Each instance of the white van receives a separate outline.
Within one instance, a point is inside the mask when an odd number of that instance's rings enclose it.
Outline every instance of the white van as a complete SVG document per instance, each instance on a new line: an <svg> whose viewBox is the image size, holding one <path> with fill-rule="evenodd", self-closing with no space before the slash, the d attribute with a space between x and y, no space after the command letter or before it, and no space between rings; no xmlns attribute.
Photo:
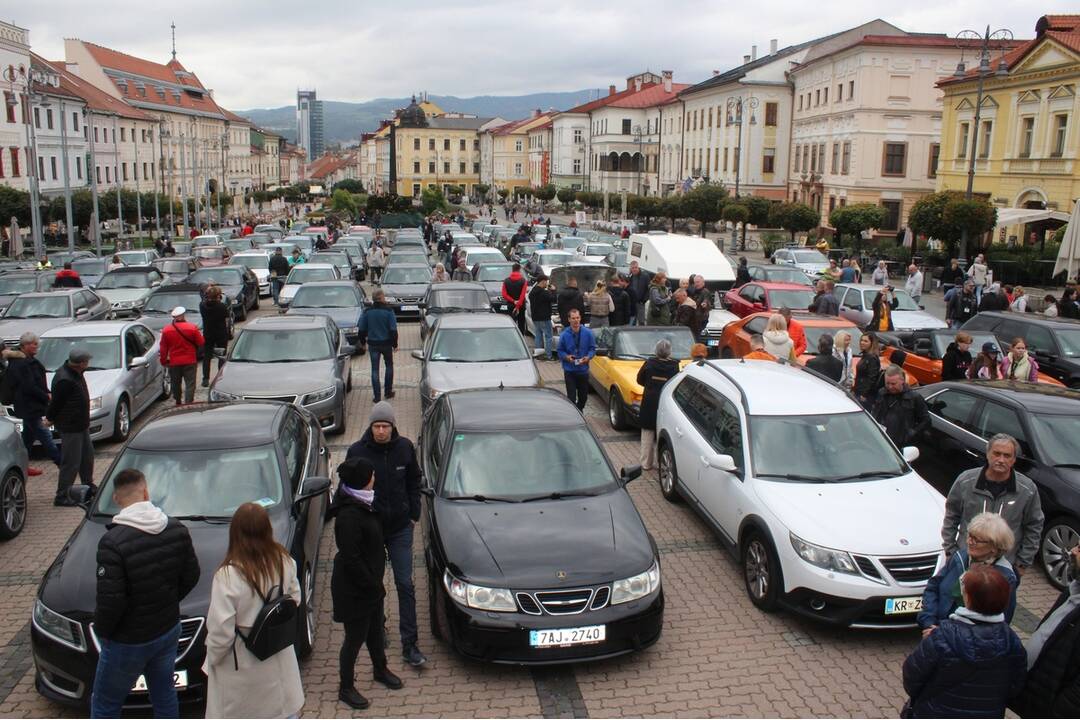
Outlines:
<svg viewBox="0 0 1080 720"><path fill-rule="evenodd" d="M714 291L726 291L733 286L735 278L734 267L711 239L694 236L674 234L662 231L651 231L647 233L632 233L629 239L628 261L637 260L642 269L652 273L663 270L673 285L677 285L678 281L693 274L704 276L708 288Z"/></svg>

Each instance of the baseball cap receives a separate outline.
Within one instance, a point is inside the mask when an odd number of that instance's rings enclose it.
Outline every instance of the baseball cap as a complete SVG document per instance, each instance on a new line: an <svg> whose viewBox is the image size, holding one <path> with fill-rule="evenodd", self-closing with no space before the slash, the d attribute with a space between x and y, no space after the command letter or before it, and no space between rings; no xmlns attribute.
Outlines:
<svg viewBox="0 0 1080 720"><path fill-rule="evenodd" d="M998 354L998 349L995 343L988 341L982 345L982 352L990 354Z"/></svg>
<svg viewBox="0 0 1080 720"><path fill-rule="evenodd" d="M186 314L186 309L182 306L177 306L171 311L171 315L174 319Z"/></svg>

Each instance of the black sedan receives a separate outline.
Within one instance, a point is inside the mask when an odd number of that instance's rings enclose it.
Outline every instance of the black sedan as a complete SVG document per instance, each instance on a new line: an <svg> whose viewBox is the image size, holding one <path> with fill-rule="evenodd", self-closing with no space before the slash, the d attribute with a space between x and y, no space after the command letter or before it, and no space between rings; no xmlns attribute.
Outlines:
<svg viewBox="0 0 1080 720"><path fill-rule="evenodd" d="M1008 381L984 382L943 382L915 389L927 400L934 430L919 444L920 458L915 464L918 471L944 494L961 471L985 465L986 441L996 433L1008 433L1019 441L1022 450L1014 468L1032 479L1038 485L1045 522L1039 558L1050 580L1059 588L1064 588L1069 549L1080 541L1080 448L1075 441L1080 435L1080 392L1056 386Z"/></svg>
<svg viewBox="0 0 1080 720"><path fill-rule="evenodd" d="M236 320L246 321L248 309L258 310L259 306L259 284L257 276L248 268L242 265L229 265L223 266L202 268L190 274L185 282L205 286L212 283L220 287L224 295L234 308Z"/></svg>
<svg viewBox="0 0 1080 720"><path fill-rule="evenodd" d="M188 527L202 569L198 585L180 604L181 632L177 653L175 681L182 704L204 701L207 681L201 669L205 654L206 623L213 574L222 561L228 544L229 520L239 504L256 501L268 510L277 540L287 548L296 561L302 589L298 650L301 657L310 653L318 618L313 593L325 512L328 502L328 449L315 417L293 406L276 402L244 402L198 406L172 411L153 419L125 445L106 473L96 498L87 506L87 514L48 569L39 588L32 615L31 641L37 690L46 698L87 710L100 648L92 623L95 603L95 560L98 543L118 508L112 502L112 478L123 469L136 467L146 474L152 502ZM149 696L138 682L125 703L128 708L149 708Z"/></svg>
<svg viewBox="0 0 1080 720"><path fill-rule="evenodd" d="M420 304L420 328L421 340L425 339L440 316L455 313L489 313L493 311L487 292L481 284L465 282L444 282L430 285L428 290Z"/></svg>
<svg viewBox="0 0 1080 720"><path fill-rule="evenodd" d="M433 633L466 657L489 662L537 665L598 659L624 654L652 645L659 638L663 623L664 600L657 549L624 485L641 474L636 466L616 474L584 419L573 404L556 391L538 388L466 390L446 393L437 400L425 417L420 446L428 498L421 518Z"/></svg>
<svg viewBox="0 0 1080 720"><path fill-rule="evenodd" d="M1060 381L1068 387L1080 390L1080 320L1061 318L1050 318L1034 313L992 312L979 312L960 328L970 332L988 332L994 334L1003 349L1007 349L1017 337L1024 339L1030 352L1036 359L1040 371Z"/></svg>
<svg viewBox="0 0 1080 720"><path fill-rule="evenodd" d="M420 317L420 301L426 294L432 278L431 268L424 264L401 264L385 267L379 282L385 294L385 301L394 311L397 318L410 317Z"/></svg>
<svg viewBox="0 0 1080 720"><path fill-rule="evenodd" d="M510 312L510 306L502 296L502 284L512 271L513 263L509 262L502 263L498 262L482 263L472 270L473 279L483 284L489 296L492 308L497 312Z"/></svg>

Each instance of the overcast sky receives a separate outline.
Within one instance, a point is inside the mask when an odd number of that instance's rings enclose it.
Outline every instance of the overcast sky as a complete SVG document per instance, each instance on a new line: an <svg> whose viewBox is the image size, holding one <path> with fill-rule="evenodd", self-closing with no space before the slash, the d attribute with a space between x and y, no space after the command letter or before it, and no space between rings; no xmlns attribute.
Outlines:
<svg viewBox="0 0 1080 720"><path fill-rule="evenodd" d="M119 0L40 0L7 5L4 19L29 29L33 50L49 59L62 59L64 37L76 37L148 59L167 62L170 49L170 22L176 21L178 59L214 91L217 102L234 110L294 104L297 88L317 88L320 99L350 101L406 96L416 90L462 97L603 88L641 70L673 70L676 82L696 82L739 63L754 43L763 55L774 37L782 47L842 30L879 17L909 31L954 33L967 28L1010 28L1018 38L1030 38L1039 14L1076 12L1077 0L890 0L755 0L736 2L713 0L564 0L489 2L481 0L399 0L379 3L320 0L260 1L183 0L172 10L153 2L132 3Z"/></svg>

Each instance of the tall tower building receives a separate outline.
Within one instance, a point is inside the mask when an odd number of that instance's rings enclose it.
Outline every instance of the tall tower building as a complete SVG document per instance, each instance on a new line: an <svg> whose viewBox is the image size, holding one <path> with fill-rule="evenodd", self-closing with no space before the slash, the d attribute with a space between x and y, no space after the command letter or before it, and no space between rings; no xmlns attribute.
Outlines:
<svg viewBox="0 0 1080 720"><path fill-rule="evenodd" d="M297 96L297 145L305 150L309 161L319 157L323 154L325 145L324 140L323 110L322 102L317 99L316 90L299 90Z"/></svg>

